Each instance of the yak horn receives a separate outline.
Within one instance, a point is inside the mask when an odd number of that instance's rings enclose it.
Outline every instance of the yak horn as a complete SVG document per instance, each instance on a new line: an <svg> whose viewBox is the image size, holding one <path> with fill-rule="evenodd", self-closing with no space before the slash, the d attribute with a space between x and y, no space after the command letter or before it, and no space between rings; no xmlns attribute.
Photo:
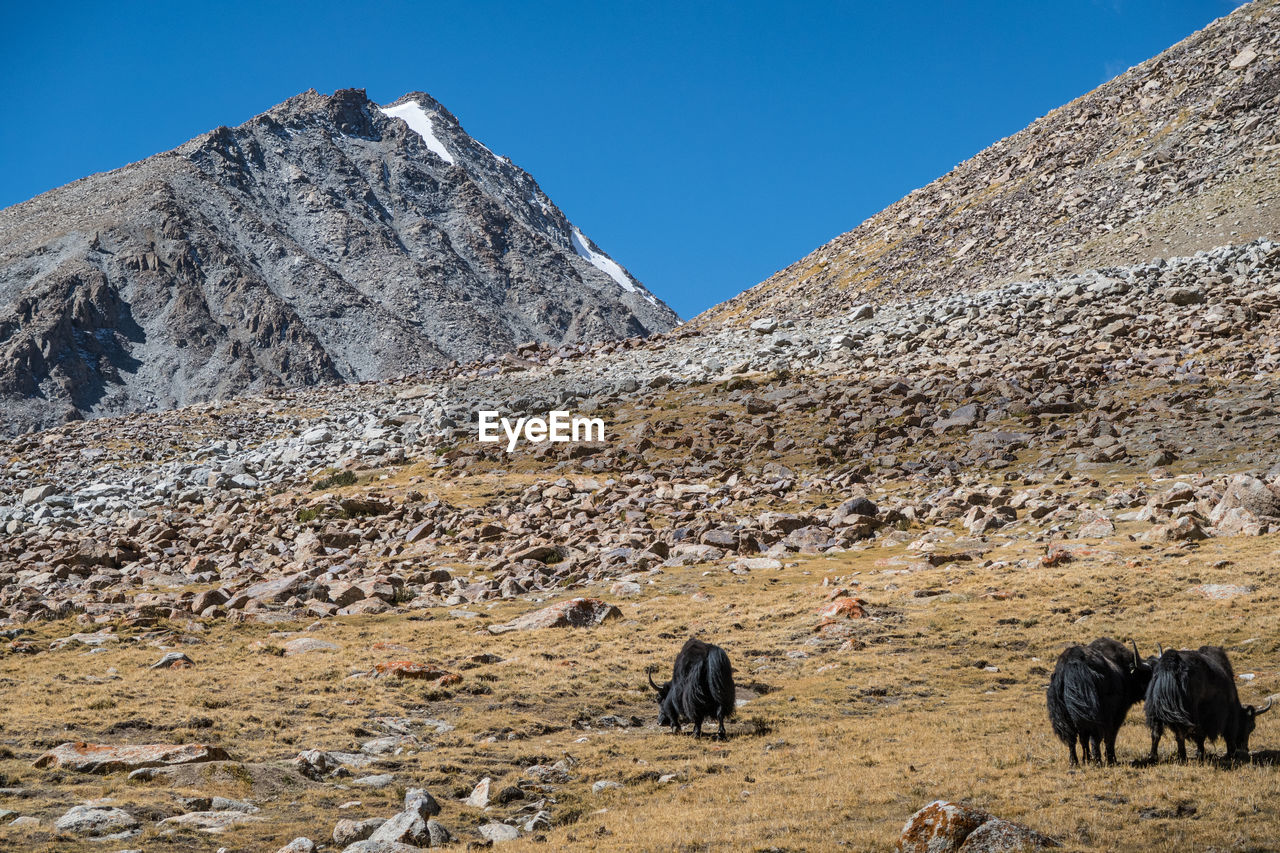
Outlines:
<svg viewBox="0 0 1280 853"><path fill-rule="evenodd" d="M1133 661L1133 665L1136 670L1140 663L1140 654L1135 640L1131 638L1131 643L1133 650L1134 657Z"/></svg>
<svg viewBox="0 0 1280 853"><path fill-rule="evenodd" d="M652 669L647 671L648 680L650 685L656 692L660 692L660 688L654 683L652 676Z"/></svg>
<svg viewBox="0 0 1280 853"><path fill-rule="evenodd" d="M1255 717L1263 714L1270 710L1272 706L1273 702L1273 698L1269 697L1265 706L1255 712Z"/></svg>
<svg viewBox="0 0 1280 853"><path fill-rule="evenodd" d="M1163 649L1161 644L1157 643L1158 654L1157 657L1163 657Z"/></svg>

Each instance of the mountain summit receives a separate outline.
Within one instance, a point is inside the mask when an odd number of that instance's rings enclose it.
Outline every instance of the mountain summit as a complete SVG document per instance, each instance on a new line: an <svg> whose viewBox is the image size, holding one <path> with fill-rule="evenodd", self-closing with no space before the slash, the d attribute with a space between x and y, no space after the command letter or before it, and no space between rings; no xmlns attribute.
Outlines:
<svg viewBox="0 0 1280 853"><path fill-rule="evenodd" d="M667 331L679 318L568 220L526 172L466 134L455 116L427 94L415 91L384 107L371 102L363 90L345 89L328 96L309 90L235 128L220 127L175 149L117 170L87 177L0 212L0 431L20 431L83 416L162 409L249 390L385 378L509 350L525 340L566 345Z"/></svg>

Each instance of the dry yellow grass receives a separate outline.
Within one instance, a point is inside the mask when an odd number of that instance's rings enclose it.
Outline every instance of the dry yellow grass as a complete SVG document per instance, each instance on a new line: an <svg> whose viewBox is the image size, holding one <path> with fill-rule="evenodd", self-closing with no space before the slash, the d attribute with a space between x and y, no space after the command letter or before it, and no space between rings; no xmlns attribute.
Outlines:
<svg viewBox="0 0 1280 853"><path fill-rule="evenodd" d="M490 634L482 628L540 605L524 601L502 602L463 619L440 610L402 616L328 621L307 634L337 643L341 650L282 658L253 646L284 644L264 626L175 624L88 655L84 646L5 656L0 662L6 693L0 736L11 751L0 772L34 794L4 805L44 818L46 831L0 830L3 849L102 849L51 833L52 821L71 805L102 796L153 820L175 812L178 793L254 798L265 820L210 837L186 830L167 837L154 824L128 845L149 850L271 850L300 834L322 842L340 817L390 816L404 787L425 784L445 805L442 821L464 839L489 817L458 802L483 775L500 787L528 779L525 766L573 758L573 779L551 792L555 820L544 841L521 840L508 849L765 850L885 850L911 812L933 798L962 798L1055 836L1072 849L1150 850L1275 849L1280 838L1280 787L1275 766L1131 765L1148 748L1139 706L1120 736L1121 767L1071 770L1045 719L1042 688L1062 646L1102 635L1136 638L1142 647L1224 643L1240 671L1256 674L1240 688L1246 703L1280 690L1280 620L1275 607L1277 537L1211 541L1196 549L1145 550L1123 539L1095 544L1067 565L1043 569L1032 546L1010 545L974 562L925 569L901 548L874 548L740 576L703 567L663 571L636 598L619 601L625 616L594 630ZM100 777L33 770L30 763L44 747L68 740L119 742L212 741L246 762L286 762L304 748L352 750L379 733L377 717L442 719L457 727L385 762L400 784L384 791L282 784L259 771L181 789L128 784L122 774ZM730 650L741 684L755 684L763 694L742 707L727 745L659 732L643 675L648 664L666 665L691 633L715 640ZM847 622L848 644L816 633L817 611L837 584L868 601L873 619ZM459 671L465 680L449 690L355 674L402 657ZM1209 601L1187 590L1202 582L1240 583L1258 591L1231 601ZM199 664L192 670L147 670L168 646L184 649ZM1280 747L1280 717L1262 717L1252 743L1255 752ZM603 714L644 717L645 727L599 730L593 723ZM78 630L71 622L38 626L37 645ZM623 790L593 796L590 785L601 778L624 782ZM494 654L503 662L467 668L467 657ZM916 590L948 592L917 598Z"/></svg>

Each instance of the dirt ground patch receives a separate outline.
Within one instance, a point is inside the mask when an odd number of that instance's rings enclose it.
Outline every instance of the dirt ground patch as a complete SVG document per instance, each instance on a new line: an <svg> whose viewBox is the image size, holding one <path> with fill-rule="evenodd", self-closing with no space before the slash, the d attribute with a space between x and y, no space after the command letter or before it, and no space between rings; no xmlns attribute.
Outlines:
<svg viewBox="0 0 1280 853"><path fill-rule="evenodd" d="M6 808L42 819L35 829L4 828L0 843L14 850L103 849L52 831L53 821L72 805L105 797L144 820L144 833L126 844L149 850L271 850L300 834L325 842L339 817L390 816L407 786L426 786L445 805L441 821L464 841L484 822L550 812L552 825L508 846L512 849L881 850L891 846L907 816L932 798L963 799L1051 835L1071 849L1270 849L1280 835L1280 785L1272 757L1280 747L1280 718L1262 717L1252 740L1257 762L1233 769L1216 764L1137 766L1149 743L1138 707L1120 735L1120 767L1071 770L1045 719L1044 686L1061 647L1100 636L1133 637L1142 649L1222 643L1235 661L1242 701L1258 704L1280 689L1280 617L1275 612L1278 536L1146 549L1123 536L1074 548L1072 560L1045 568L1040 545L994 546L979 559L933 568L899 545L784 563L783 569L733 573L720 566L655 571L637 596L613 599L624 615L592 630L551 629L493 635L484 629L542 605L513 600L486 606L289 626L165 623L148 630L123 629L96 650L76 641L48 647L80 629L72 621L41 624L0 660L7 701L0 714ZM728 649L745 697L725 744L660 731L644 672L652 664L665 668L691 634L713 640ZM122 772L101 777L32 769L43 749L70 740L113 743L212 743L246 764L131 784ZM186 809L180 797L223 796L253 801L263 819L211 835L156 823ZM299 778L289 762L305 748L359 753L362 745L387 738L350 776L316 782ZM462 676L456 684L375 676L375 664L404 658ZM818 612L839 589L864 600L867 617L820 625ZM484 776L496 791L519 786L520 797L482 811L460 802ZM338 647L290 656L282 653L295 631ZM191 669L150 670L148 666L176 648L197 662ZM1193 589L1209 582L1254 590L1228 599L1209 599ZM390 773L392 784L372 790L353 783L362 776ZM565 760L568 778L528 772ZM593 794L602 779L623 785Z"/></svg>

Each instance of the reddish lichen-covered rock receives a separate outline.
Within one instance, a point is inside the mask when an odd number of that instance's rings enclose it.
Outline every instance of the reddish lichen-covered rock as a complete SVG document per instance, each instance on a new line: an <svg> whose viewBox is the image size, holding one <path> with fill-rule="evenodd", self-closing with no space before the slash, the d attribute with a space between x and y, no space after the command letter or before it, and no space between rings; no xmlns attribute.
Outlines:
<svg viewBox="0 0 1280 853"><path fill-rule="evenodd" d="M939 800L930 803L915 813L907 822L896 844L898 853L1005 853L1034 850L1060 846L1057 842L1027 827L995 817L985 811L957 803Z"/></svg>
<svg viewBox="0 0 1280 853"><path fill-rule="evenodd" d="M952 802L939 800L930 803L912 815L904 827L896 846L899 853L950 853L957 850L967 836L992 817L987 812Z"/></svg>
<svg viewBox="0 0 1280 853"><path fill-rule="evenodd" d="M407 660L396 660L375 664L374 670L378 676L406 679L423 680L434 680L442 686L447 686L460 683L462 679L459 675L418 662Z"/></svg>
<svg viewBox="0 0 1280 853"><path fill-rule="evenodd" d="M823 619L824 624L841 619L860 619L868 617L865 608L866 602L860 598L850 597L840 597L823 606L819 611L818 615Z"/></svg>

